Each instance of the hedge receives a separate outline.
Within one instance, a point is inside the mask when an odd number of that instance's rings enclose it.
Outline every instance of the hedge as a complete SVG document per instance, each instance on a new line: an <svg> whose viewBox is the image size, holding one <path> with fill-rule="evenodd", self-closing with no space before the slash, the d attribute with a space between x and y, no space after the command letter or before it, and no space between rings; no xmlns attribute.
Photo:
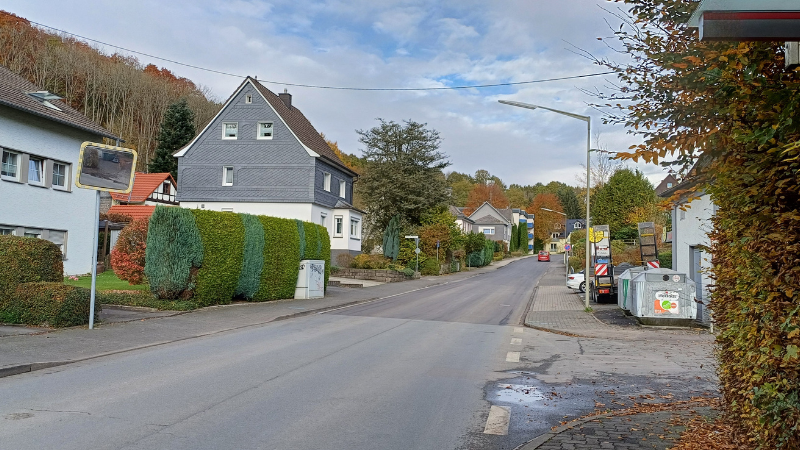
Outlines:
<svg viewBox="0 0 800 450"><path fill-rule="evenodd" d="M259 289L261 279L261 275L264 264L264 254L265 242L264 229L257 216L242 213L241 217L244 228L244 250L242 267L235 294L238 298L240 296L251 300Z"/></svg>
<svg viewBox="0 0 800 450"><path fill-rule="evenodd" d="M198 271L194 299L201 306L230 303L236 292L243 264L243 252L245 237L245 228L240 214L222 213L205 210L196 209L190 210L194 216L203 244L203 263Z"/></svg>
<svg viewBox="0 0 800 450"><path fill-rule="evenodd" d="M89 323L90 297L90 290L85 288L62 284L61 282L35 282L19 284L13 292L4 299L0 300L0 322L55 327L65 327L83 325ZM95 321L99 321L100 306L96 304L95 313Z"/></svg>
<svg viewBox="0 0 800 450"><path fill-rule="evenodd" d="M18 285L31 282L63 282L63 266L61 250L56 245L43 239L11 236L0 236L0 299L12 295Z"/></svg>
<svg viewBox="0 0 800 450"><path fill-rule="evenodd" d="M298 225L297 221L290 219L285 219L263 216L257 216L263 226L265 242L263 257L263 267L261 274L259 289L253 297L253 301L264 301L289 298L294 297L298 274L301 248L301 242L298 230L303 229L302 222Z"/></svg>
<svg viewBox="0 0 800 450"><path fill-rule="evenodd" d="M169 207L158 205L150 218L148 231L145 262L145 271L151 291L161 299L173 299L192 291L195 286L196 271L203 261L203 246L200 234L191 211L178 207Z"/></svg>

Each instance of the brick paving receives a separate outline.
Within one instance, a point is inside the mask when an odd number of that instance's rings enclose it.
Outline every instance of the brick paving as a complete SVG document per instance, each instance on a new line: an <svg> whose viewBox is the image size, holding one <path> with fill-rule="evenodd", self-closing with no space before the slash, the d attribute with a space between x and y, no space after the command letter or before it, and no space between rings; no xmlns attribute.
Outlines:
<svg viewBox="0 0 800 450"><path fill-rule="evenodd" d="M531 327L574 334L589 331L607 331L608 327L597 319L591 314L584 311L584 305L581 298L570 289L565 286L563 271L563 264L554 264L541 279L526 319L525 324Z"/></svg>
<svg viewBox="0 0 800 450"><path fill-rule="evenodd" d="M708 407L699 408L670 411L663 411L622 416L608 416L585 420L564 426L521 447L521 450L585 450L608 449L647 449L666 450L676 444L684 428L681 424L688 422L694 414L710 417L714 417L718 412Z"/></svg>

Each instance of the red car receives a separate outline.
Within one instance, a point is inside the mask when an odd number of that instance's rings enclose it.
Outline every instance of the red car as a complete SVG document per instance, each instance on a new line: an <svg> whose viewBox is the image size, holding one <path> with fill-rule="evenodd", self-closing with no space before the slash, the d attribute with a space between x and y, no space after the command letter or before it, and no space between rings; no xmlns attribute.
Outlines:
<svg viewBox="0 0 800 450"><path fill-rule="evenodd" d="M543 261L550 262L550 256L549 252L543 250L538 253L538 261Z"/></svg>

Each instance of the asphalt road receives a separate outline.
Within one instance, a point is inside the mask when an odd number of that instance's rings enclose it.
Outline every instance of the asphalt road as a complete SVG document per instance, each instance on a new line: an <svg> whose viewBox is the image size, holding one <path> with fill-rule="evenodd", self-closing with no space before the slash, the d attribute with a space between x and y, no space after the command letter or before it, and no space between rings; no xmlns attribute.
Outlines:
<svg viewBox="0 0 800 450"><path fill-rule="evenodd" d="M520 443L503 434L503 423L493 427L501 436L483 434L494 403L486 397L500 395L486 385L496 385L515 368L514 353L522 344L520 322L536 282L549 265L527 258L490 273L365 304L262 326L0 379L0 449L451 449L512 448Z"/></svg>

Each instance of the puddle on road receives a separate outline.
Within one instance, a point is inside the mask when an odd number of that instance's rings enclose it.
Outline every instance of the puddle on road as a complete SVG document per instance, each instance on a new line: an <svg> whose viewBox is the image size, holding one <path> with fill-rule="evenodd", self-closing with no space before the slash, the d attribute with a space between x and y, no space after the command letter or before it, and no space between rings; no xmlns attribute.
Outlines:
<svg viewBox="0 0 800 450"><path fill-rule="evenodd" d="M530 385L506 384L498 384L499 391L498 389L496 397L492 398L493 402L513 403L517 404L522 403L532 403L541 401L545 399L545 397L537 387Z"/></svg>

